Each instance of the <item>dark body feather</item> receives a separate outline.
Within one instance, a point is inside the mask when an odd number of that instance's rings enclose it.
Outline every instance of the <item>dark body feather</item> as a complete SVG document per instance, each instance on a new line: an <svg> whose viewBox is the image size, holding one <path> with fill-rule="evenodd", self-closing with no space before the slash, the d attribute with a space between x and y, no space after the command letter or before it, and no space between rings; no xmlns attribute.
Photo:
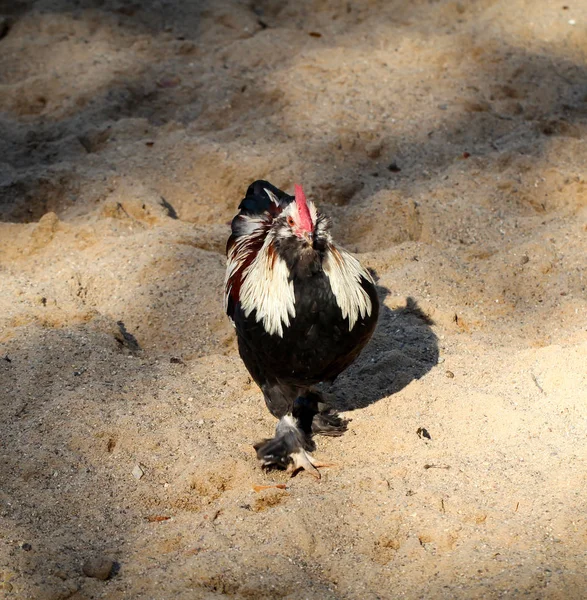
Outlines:
<svg viewBox="0 0 587 600"><path fill-rule="evenodd" d="M370 338L377 322L379 308L375 287L367 274L360 277L360 285L366 292L371 303L371 314L360 316L350 329L349 318L344 316L323 266L326 254L333 251L328 236L317 227L311 246L301 253L299 240L294 237L276 238L273 251L287 264L289 281L293 282L295 302L295 315L283 329L283 335L268 332L254 309L247 317L235 290L236 284L227 298L227 311L236 328L240 355L251 375L263 391L268 408L278 419L291 412L294 401L308 391L311 386L323 381L332 381L354 361ZM276 216L294 199L266 182L254 182L240 206L241 214L253 215L274 212ZM228 243L228 249L235 243L240 227L237 216L233 222L233 233ZM277 207L265 192L269 188L280 203Z"/></svg>
<svg viewBox="0 0 587 600"><path fill-rule="evenodd" d="M328 278L320 271L308 277L294 277L296 314L289 327L284 328L283 337L267 333L262 324L257 322L254 312L246 318L239 304L236 308L233 319L237 330L240 356L254 379L265 393L268 406L273 415L279 418L291 410L291 402L314 384L325 381L332 381L355 360L371 336L377 319L377 308L364 320L359 320L350 332L348 318L344 318L331 290ZM377 301L374 286L363 279L362 284L368 292L375 306ZM285 388L283 398L275 391L275 387Z"/></svg>

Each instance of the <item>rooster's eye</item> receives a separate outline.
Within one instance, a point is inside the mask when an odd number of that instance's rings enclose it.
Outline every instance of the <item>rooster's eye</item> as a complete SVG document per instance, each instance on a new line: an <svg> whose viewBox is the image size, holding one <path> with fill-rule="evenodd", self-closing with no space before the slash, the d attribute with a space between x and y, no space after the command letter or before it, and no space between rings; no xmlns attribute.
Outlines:
<svg viewBox="0 0 587 600"><path fill-rule="evenodd" d="M287 218L287 224L291 227L293 227L294 223L294 221L293 217L289 216Z"/></svg>

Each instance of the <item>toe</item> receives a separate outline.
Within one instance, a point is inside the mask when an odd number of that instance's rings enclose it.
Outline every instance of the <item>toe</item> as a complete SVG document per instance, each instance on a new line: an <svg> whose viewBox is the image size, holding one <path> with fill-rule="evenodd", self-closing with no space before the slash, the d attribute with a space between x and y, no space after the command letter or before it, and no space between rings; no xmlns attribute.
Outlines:
<svg viewBox="0 0 587 600"><path fill-rule="evenodd" d="M292 475L301 469L305 470L317 479L321 479L321 475L317 467L319 463L313 459L314 458L302 449L291 454L290 456L292 460L291 467Z"/></svg>

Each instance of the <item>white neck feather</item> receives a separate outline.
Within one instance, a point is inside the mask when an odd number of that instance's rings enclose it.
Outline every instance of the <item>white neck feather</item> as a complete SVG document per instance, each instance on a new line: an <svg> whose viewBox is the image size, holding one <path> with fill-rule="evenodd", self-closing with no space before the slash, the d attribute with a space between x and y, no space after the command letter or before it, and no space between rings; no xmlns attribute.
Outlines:
<svg viewBox="0 0 587 600"><path fill-rule="evenodd" d="M295 298L293 282L289 280L289 273L286 263L277 255L269 252L269 247L272 241L272 237L268 235L260 251L254 260L243 273L243 281L240 292L240 301L246 318L255 310L257 322L263 322L265 330L269 333L283 337L283 328L290 325L290 318L295 318Z"/></svg>
<svg viewBox="0 0 587 600"><path fill-rule="evenodd" d="M372 303L367 293L360 283L362 278L373 283L371 276L361 265L357 259L345 250L332 244L323 264L324 273L328 276L332 291L342 312L343 318L349 318L349 331L353 328L359 317L364 318L372 313Z"/></svg>
<svg viewBox="0 0 587 600"><path fill-rule="evenodd" d="M294 284L289 279L289 271L285 261L269 249L274 237L269 233L254 260L242 273L242 283L239 296L242 308L246 317L256 310L256 322L261 322L268 333L283 337L284 327L288 327L296 314ZM344 318L348 318L350 332L359 319L371 315L373 308L371 300L361 284L361 277L373 284L373 279L354 256L331 241L323 263L323 270L328 278L334 296ZM226 302L231 291L230 280L245 260L241 255L246 238L240 238L229 253L228 265L225 283L225 298ZM255 233L262 235L263 231L259 229Z"/></svg>

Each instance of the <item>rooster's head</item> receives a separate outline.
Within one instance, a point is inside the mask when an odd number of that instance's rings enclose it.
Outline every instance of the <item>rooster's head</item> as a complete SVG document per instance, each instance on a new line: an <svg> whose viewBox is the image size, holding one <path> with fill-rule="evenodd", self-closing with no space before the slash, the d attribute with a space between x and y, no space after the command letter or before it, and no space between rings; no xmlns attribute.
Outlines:
<svg viewBox="0 0 587 600"><path fill-rule="evenodd" d="M289 203L283 208L281 213L274 220L272 227L276 239L297 238L311 246L317 218L317 212L313 203L307 201L305 195L301 186L296 184L294 201Z"/></svg>
<svg viewBox="0 0 587 600"><path fill-rule="evenodd" d="M246 197L239 206L239 214L232 220L232 234L227 245L227 253L228 257L239 255L245 263L245 254L259 252L265 243L267 252L271 255L275 254L288 262L291 267L301 255L310 252L323 252L329 239L329 222L324 215L319 214L313 202L307 199L301 186L296 184L294 197L286 194L265 181L257 181L249 187Z"/></svg>

